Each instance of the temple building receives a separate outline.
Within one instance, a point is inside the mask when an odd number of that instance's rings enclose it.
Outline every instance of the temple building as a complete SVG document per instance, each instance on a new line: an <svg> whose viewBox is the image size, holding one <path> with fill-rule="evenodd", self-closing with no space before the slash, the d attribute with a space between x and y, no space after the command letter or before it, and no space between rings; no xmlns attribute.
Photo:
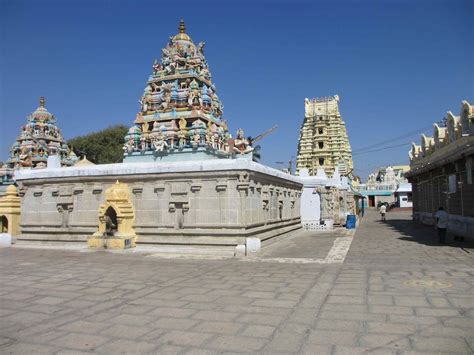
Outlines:
<svg viewBox="0 0 474 355"><path fill-rule="evenodd" d="M378 207L383 203L391 204L393 205L397 203L400 207L408 207L411 203L411 187L404 175L411 169L408 165L394 165L392 166L380 167L369 175L366 182L358 185L359 192L365 197L364 202L366 207ZM400 198L407 198L406 203L401 203ZM399 196L403 189L403 197Z"/></svg>
<svg viewBox="0 0 474 355"><path fill-rule="evenodd" d="M344 121L342 119L339 110L339 97L336 95L332 97L305 99L305 115L303 123L301 127L298 145L297 160L297 175L301 169L307 169L310 175L316 175L318 169L324 169L325 173L330 176L334 173L336 166L341 175L349 174L353 167L352 153Z"/></svg>
<svg viewBox="0 0 474 355"><path fill-rule="evenodd" d="M6 168L14 169L23 168L46 168L49 154L54 154L60 157L61 166L72 166L77 161L77 157L72 150L70 150L65 141L60 130L57 126L56 118L45 108L45 97L40 97L39 106L32 114L27 117L27 124L22 126L20 134L10 149L10 156L6 163Z"/></svg>
<svg viewBox="0 0 474 355"><path fill-rule="evenodd" d="M252 161L252 148L240 128L233 138L222 116L223 107L217 95L203 52L204 42L194 45L181 20L178 34L170 38L162 52L161 62L156 61L140 102L140 109L125 139L123 163L90 165L86 162L68 168L20 169L14 173L21 201L21 214L20 233L16 238L17 243L77 244L94 249L123 249L136 247L173 252L222 253L232 255L251 255L259 250L260 246L290 231L301 228L300 203L303 184L299 178Z"/></svg>
<svg viewBox="0 0 474 355"><path fill-rule="evenodd" d="M227 127L226 121L222 118L223 106L217 94L204 53L205 41L195 45L190 37L186 34L184 21L180 21L178 34L172 37L162 50L161 61L154 60L152 71L140 101L140 109L132 126L125 138L124 162L195 160L206 159L227 158L235 153L250 152L252 148L246 144L242 131L238 131L236 139L232 139Z"/></svg>
<svg viewBox="0 0 474 355"><path fill-rule="evenodd" d="M420 145L413 143L409 152L410 164L410 170L405 175L412 184L413 202L413 219L422 223L431 225L435 223L433 215L441 206L449 215L448 232L454 236L474 238L474 185L473 181L474 169L474 106L466 101L462 101L459 116L448 111L445 119L446 125L433 124L433 137L422 135Z"/></svg>

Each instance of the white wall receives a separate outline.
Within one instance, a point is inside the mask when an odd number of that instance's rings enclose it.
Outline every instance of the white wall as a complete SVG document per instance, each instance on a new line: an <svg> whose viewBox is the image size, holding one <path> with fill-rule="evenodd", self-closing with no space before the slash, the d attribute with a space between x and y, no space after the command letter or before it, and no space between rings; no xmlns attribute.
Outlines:
<svg viewBox="0 0 474 355"><path fill-rule="evenodd" d="M318 193L314 193L315 187L304 187L303 192L301 198L301 219L302 223L309 222L320 222L321 212L320 196Z"/></svg>

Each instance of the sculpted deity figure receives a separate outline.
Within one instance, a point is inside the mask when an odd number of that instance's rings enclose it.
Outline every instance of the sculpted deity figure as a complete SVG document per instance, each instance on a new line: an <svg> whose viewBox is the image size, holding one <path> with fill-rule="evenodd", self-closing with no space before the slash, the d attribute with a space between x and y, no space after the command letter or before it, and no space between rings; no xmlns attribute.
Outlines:
<svg viewBox="0 0 474 355"><path fill-rule="evenodd" d="M144 135L143 134L140 138L140 147L142 152L145 152L147 149L147 137Z"/></svg>
<svg viewBox="0 0 474 355"><path fill-rule="evenodd" d="M166 110L169 106L171 101L171 92L169 91L165 91L163 94L163 101L161 103L162 108Z"/></svg>
<svg viewBox="0 0 474 355"><path fill-rule="evenodd" d="M190 83L189 85L190 89L195 90L199 88L199 85L197 81L195 80L197 79L193 79Z"/></svg>
<svg viewBox="0 0 474 355"><path fill-rule="evenodd" d="M198 130L194 130L193 132L192 130L192 138L191 142L194 149L195 148L199 145L200 137L199 132Z"/></svg>
<svg viewBox="0 0 474 355"><path fill-rule="evenodd" d="M187 127L186 129L187 123L187 122L185 118L183 117L179 120L178 124L179 126L179 130L177 134L179 141L179 147L182 148L186 145L187 131Z"/></svg>
<svg viewBox="0 0 474 355"><path fill-rule="evenodd" d="M150 91L153 93L155 93L159 91L159 85L157 83L151 82L149 85Z"/></svg>
<svg viewBox="0 0 474 355"><path fill-rule="evenodd" d="M139 123L143 122L143 115L141 111L137 113L135 119L135 123Z"/></svg>
<svg viewBox="0 0 474 355"><path fill-rule="evenodd" d="M175 145L175 140L177 136L176 130L172 129L167 132L167 136L169 141L169 147L170 149L174 149ZM174 122L173 120L172 122Z"/></svg>
<svg viewBox="0 0 474 355"><path fill-rule="evenodd" d="M188 95L188 99L187 101L188 107L192 107L192 106L194 99L195 95L194 92L190 91L189 91Z"/></svg>
<svg viewBox="0 0 474 355"><path fill-rule="evenodd" d="M170 56L170 47L168 44L166 47L162 49L162 63L165 59L169 60Z"/></svg>
<svg viewBox="0 0 474 355"><path fill-rule="evenodd" d="M183 130L181 130L177 132L179 148L181 149L186 145L187 131Z"/></svg>
<svg viewBox="0 0 474 355"><path fill-rule="evenodd" d="M179 121L179 126L180 130L186 130L187 122L185 118L183 116Z"/></svg>
<svg viewBox="0 0 474 355"><path fill-rule="evenodd" d="M158 61L159 60L155 59L153 65L153 73L155 74L160 71L162 70L162 66L161 65Z"/></svg>
<svg viewBox="0 0 474 355"><path fill-rule="evenodd" d="M19 156L20 161L19 164L20 167L31 167L32 165L32 154L30 150L26 147L22 147L21 152Z"/></svg>
<svg viewBox="0 0 474 355"><path fill-rule="evenodd" d="M197 47L197 56L202 57L200 58L204 58L204 52L205 42L203 41L199 43Z"/></svg>
<svg viewBox="0 0 474 355"><path fill-rule="evenodd" d="M166 139L162 131L159 131L159 132L155 139L153 143L156 152L162 152L166 149L168 148L168 144L166 141Z"/></svg>
<svg viewBox="0 0 474 355"><path fill-rule="evenodd" d="M144 122L142 126L142 132L145 133L149 132L149 124L148 122Z"/></svg>
<svg viewBox="0 0 474 355"><path fill-rule="evenodd" d="M139 101L139 102L141 106L141 112L146 113L149 109L150 98L148 93L146 93Z"/></svg>
<svg viewBox="0 0 474 355"><path fill-rule="evenodd" d="M234 141L234 152L236 152L242 154L250 153L253 149L249 144L248 140L244 138L244 132L242 129L238 129L236 137Z"/></svg>
<svg viewBox="0 0 474 355"><path fill-rule="evenodd" d="M210 80L210 73L207 67L203 67L200 72L200 75L204 76L206 79Z"/></svg>

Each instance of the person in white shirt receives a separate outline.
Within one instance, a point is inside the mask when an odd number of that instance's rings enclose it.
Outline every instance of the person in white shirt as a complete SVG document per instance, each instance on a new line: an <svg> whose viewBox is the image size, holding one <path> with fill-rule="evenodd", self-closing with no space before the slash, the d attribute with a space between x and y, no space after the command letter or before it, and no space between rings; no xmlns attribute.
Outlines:
<svg viewBox="0 0 474 355"><path fill-rule="evenodd" d="M438 211L434 214L434 216L436 220L436 225L440 244L445 244L446 240L446 233L448 225L448 220L449 216L447 212L445 211L443 207L439 207Z"/></svg>
<svg viewBox="0 0 474 355"><path fill-rule="evenodd" d="M381 220L384 221L386 220L386 206L384 203L380 208Z"/></svg>

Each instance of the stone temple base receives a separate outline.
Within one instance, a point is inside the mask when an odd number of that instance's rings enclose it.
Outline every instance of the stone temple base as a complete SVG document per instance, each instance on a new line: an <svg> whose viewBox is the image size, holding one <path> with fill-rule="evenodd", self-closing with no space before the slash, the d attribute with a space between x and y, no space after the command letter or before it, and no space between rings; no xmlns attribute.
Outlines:
<svg viewBox="0 0 474 355"><path fill-rule="evenodd" d="M87 246L92 249L101 249L120 250L127 249L135 247L135 236L113 236L93 235L87 239Z"/></svg>
<svg viewBox="0 0 474 355"><path fill-rule="evenodd" d="M242 247L247 254L247 238L258 238L263 245L271 239L301 227L300 220L300 199L302 188L299 178L245 159L224 159L190 162L160 163L130 163L36 170L22 170L17 172L16 177L22 201L21 230L16 243L77 244L87 245L88 237L96 232L99 224L98 211L105 198L105 191L118 180L128 185L135 216L133 228L137 236L136 241L137 246L180 248L186 249L202 247L233 251L237 254L242 253ZM93 240L91 244L100 244L101 240ZM249 243L253 246L259 243Z"/></svg>

